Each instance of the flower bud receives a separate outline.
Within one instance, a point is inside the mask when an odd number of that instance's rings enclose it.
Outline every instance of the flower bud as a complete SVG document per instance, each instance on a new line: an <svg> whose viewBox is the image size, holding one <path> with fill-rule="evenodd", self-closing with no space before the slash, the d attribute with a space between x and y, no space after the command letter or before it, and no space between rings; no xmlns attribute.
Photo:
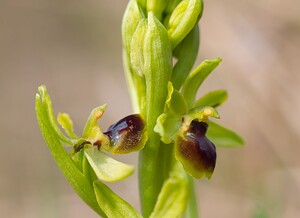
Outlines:
<svg viewBox="0 0 300 218"><path fill-rule="evenodd" d="M110 145L103 145L101 148L112 153L119 154L130 153L128 152L137 151L143 148L146 141L147 137L145 130L145 125L143 120L139 114L133 114L135 115L130 115L120 120L116 123L110 126L104 134L109 137L110 141Z"/></svg>
<svg viewBox="0 0 300 218"><path fill-rule="evenodd" d="M176 48L176 47L188 34L194 27L197 24L199 17L202 13L203 8L203 4L201 0L184 0L179 3L173 11L169 19L168 27L168 31L169 37L171 41L172 49Z"/></svg>
<svg viewBox="0 0 300 218"><path fill-rule="evenodd" d="M208 125L204 122L200 122L196 120L193 120L187 130L178 135L176 142L175 149L175 153L176 159L180 161L187 172L187 173L196 178L200 178L204 176L210 178L214 170L216 161L216 149L214 144L205 136L207 129Z"/></svg>

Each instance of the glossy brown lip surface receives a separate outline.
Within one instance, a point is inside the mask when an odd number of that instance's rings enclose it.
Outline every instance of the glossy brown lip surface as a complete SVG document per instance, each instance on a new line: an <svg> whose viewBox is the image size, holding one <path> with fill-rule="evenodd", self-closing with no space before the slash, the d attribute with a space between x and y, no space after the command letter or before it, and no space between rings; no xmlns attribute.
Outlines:
<svg viewBox="0 0 300 218"><path fill-rule="evenodd" d="M135 150L135 149L141 141L142 139L144 128L144 123L140 115L138 114L134 114L125 117L109 127L108 130L103 133L109 137L111 142L111 146L114 147L115 152L127 153L126 151L131 152L129 151Z"/></svg>
<svg viewBox="0 0 300 218"><path fill-rule="evenodd" d="M209 178L210 178L213 172L215 167L217 154L216 153L216 147L205 135L208 126L205 122L193 121L192 122L188 130L182 136L178 136L176 146L176 156L181 162L186 170L194 177L199 178L204 175Z"/></svg>

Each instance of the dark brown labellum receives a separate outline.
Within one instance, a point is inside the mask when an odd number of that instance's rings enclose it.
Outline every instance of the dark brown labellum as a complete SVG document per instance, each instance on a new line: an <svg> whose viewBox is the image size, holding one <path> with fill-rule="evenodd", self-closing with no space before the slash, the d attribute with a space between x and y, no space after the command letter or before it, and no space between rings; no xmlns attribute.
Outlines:
<svg viewBox="0 0 300 218"><path fill-rule="evenodd" d="M145 125L143 120L139 114L134 114L126 117L120 120L116 123L110 126L106 132L103 133L110 138L111 143L110 148L103 148L113 153L128 153L134 151L140 150L144 145L145 139L145 133L144 129Z"/></svg>
<svg viewBox="0 0 300 218"><path fill-rule="evenodd" d="M205 135L208 126L207 123L194 120L191 123L187 131L177 137L175 149L175 153L176 157L183 165L186 171L194 177L196 178L200 178L204 176L210 178L214 170L216 161L216 150L215 146Z"/></svg>

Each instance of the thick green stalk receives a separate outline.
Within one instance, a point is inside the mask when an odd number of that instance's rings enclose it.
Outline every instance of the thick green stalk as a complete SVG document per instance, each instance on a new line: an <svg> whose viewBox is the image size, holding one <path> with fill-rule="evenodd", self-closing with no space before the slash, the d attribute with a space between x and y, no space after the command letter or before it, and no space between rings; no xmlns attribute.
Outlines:
<svg viewBox="0 0 300 218"><path fill-rule="evenodd" d="M172 58L171 47L166 30L160 22L154 17L152 13L149 13L148 18L148 23L147 32L145 36L144 53L144 72L146 80L146 102L145 115L147 123L148 140L144 148L140 153L139 164L139 178L141 202L143 215L148 218L154 207L160 190L163 182L159 179L161 175L161 170L160 155L159 151L160 147L160 137L154 130L158 116L163 113L167 94L167 84L171 77L172 65Z"/></svg>

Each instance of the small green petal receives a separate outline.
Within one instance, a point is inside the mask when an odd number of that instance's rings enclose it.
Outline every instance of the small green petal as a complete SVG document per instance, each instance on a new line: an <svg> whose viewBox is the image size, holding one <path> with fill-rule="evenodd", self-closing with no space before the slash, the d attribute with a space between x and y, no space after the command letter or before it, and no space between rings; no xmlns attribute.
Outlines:
<svg viewBox="0 0 300 218"><path fill-rule="evenodd" d="M134 171L134 167L131 166L118 161L106 155L106 154L94 147L89 147L91 148L85 148L84 152L87 159L97 176L100 180L108 182L113 182L124 179L131 175Z"/></svg>
<svg viewBox="0 0 300 218"><path fill-rule="evenodd" d="M101 145L105 144L109 144L109 138L103 134L99 126L97 121L101 118L105 110L107 105L105 104L103 105L95 108L91 113L87 121L83 131L83 138L84 138L92 144L99 142L101 142Z"/></svg>
<svg viewBox="0 0 300 218"><path fill-rule="evenodd" d="M57 119L58 122L62 127L65 131L67 135L71 138L75 139L80 138L74 133L73 128L73 123L68 114L64 113L59 113Z"/></svg>

